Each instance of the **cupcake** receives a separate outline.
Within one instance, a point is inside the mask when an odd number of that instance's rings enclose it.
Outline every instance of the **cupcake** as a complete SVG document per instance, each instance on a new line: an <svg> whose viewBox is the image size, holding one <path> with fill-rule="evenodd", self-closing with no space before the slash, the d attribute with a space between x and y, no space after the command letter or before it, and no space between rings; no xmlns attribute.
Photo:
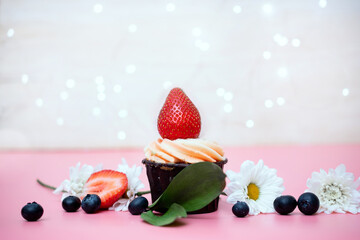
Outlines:
<svg viewBox="0 0 360 240"><path fill-rule="evenodd" d="M142 162L146 167L146 171L150 186L152 201L155 202L158 197L162 194L176 175L183 169L191 164L208 161L216 164L222 169L227 160L224 156L223 150L217 143L210 141L198 138L201 128L201 124L200 115L196 107L180 88L173 88L170 92L158 117L158 131L162 137L151 143L144 149L145 154L145 158ZM218 209L219 196L202 209L191 213L207 213L215 211Z"/></svg>

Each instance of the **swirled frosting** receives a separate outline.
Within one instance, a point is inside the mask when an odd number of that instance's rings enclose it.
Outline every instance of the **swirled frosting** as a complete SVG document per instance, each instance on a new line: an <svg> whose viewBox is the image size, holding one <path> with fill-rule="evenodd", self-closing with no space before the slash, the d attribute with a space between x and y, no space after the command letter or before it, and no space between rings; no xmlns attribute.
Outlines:
<svg viewBox="0 0 360 240"><path fill-rule="evenodd" d="M214 162L221 161L225 160L223 151L221 147L216 143L201 139L175 139L177 140L162 139L160 138L155 141L151 143L144 149L145 157L149 160L161 163L194 163L207 161L208 162Z"/></svg>

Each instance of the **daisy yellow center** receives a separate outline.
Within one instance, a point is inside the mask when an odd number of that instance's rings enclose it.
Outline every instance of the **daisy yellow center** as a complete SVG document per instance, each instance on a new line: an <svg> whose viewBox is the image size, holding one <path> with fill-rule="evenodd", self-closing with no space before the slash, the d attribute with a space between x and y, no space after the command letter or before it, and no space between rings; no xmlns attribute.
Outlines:
<svg viewBox="0 0 360 240"><path fill-rule="evenodd" d="M259 192L260 194L259 188L256 184L252 183L250 183L247 187L248 197L253 200L257 200L259 197Z"/></svg>

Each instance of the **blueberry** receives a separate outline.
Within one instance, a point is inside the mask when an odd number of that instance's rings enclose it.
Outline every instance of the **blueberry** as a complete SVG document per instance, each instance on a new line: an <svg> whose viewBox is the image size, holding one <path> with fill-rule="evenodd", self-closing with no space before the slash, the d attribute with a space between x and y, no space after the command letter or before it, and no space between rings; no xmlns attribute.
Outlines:
<svg viewBox="0 0 360 240"><path fill-rule="evenodd" d="M243 217L247 216L249 212L249 208L248 205L244 202L239 202L239 201L232 207L232 211L235 216L239 217Z"/></svg>
<svg viewBox="0 0 360 240"><path fill-rule="evenodd" d="M101 200L99 196L95 194L87 194L82 201L81 204L82 209L87 213L94 213L99 210L101 204Z"/></svg>
<svg viewBox="0 0 360 240"><path fill-rule="evenodd" d="M22 208L21 213L22 217L28 221L36 221L42 217L44 211L41 205L40 205L35 202L31 202L33 203L28 203Z"/></svg>
<svg viewBox="0 0 360 240"><path fill-rule="evenodd" d="M317 212L319 208L320 204L320 202L317 196L314 194L310 192L306 192L301 195L298 200L298 207L301 212L306 215L311 215Z"/></svg>
<svg viewBox="0 0 360 240"><path fill-rule="evenodd" d="M273 203L274 208L276 211L277 212L282 215L286 215L294 211L297 205L297 201L296 200L293 196L289 195L285 195L276 198Z"/></svg>
<svg viewBox="0 0 360 240"><path fill-rule="evenodd" d="M148 200L144 197L137 197L130 203L128 208L129 212L133 215L140 215L142 213L147 209L148 205Z"/></svg>
<svg viewBox="0 0 360 240"><path fill-rule="evenodd" d="M65 198L64 198L62 202L62 206L65 211L70 212L75 212L79 209L81 205L81 201L78 197L74 196L69 196Z"/></svg>

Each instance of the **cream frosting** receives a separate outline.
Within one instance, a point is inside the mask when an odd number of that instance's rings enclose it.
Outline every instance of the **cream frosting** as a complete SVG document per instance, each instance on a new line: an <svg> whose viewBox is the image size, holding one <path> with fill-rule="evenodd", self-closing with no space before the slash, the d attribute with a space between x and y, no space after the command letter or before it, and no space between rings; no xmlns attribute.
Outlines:
<svg viewBox="0 0 360 240"><path fill-rule="evenodd" d="M208 162L216 162L225 160L224 154L223 150L217 143L201 139L177 139L175 140L163 139L160 138L155 141L151 143L144 149L145 157L149 160L160 163L194 163L207 161Z"/></svg>

